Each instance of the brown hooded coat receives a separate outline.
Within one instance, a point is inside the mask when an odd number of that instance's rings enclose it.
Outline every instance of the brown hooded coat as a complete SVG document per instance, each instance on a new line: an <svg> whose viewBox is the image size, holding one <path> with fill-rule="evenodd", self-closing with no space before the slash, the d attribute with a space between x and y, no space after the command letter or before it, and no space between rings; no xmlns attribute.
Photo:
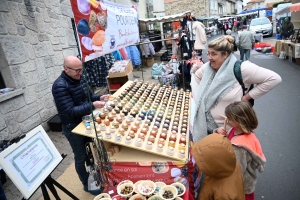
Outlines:
<svg viewBox="0 0 300 200"><path fill-rule="evenodd" d="M242 172L240 166L236 160L236 156L234 150L230 141L225 136L218 134L210 134L195 144L192 150L193 155L197 165L202 173L203 172L206 176L198 199L205 200L244 200L245 198L243 179Z"/></svg>

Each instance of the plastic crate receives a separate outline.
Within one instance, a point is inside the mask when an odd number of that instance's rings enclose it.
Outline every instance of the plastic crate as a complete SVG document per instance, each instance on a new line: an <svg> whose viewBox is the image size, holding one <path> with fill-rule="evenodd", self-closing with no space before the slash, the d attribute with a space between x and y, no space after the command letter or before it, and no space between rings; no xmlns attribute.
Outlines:
<svg viewBox="0 0 300 200"><path fill-rule="evenodd" d="M61 120L58 114L57 114L54 116L47 122L51 130L51 131L56 132L62 132L62 127Z"/></svg>

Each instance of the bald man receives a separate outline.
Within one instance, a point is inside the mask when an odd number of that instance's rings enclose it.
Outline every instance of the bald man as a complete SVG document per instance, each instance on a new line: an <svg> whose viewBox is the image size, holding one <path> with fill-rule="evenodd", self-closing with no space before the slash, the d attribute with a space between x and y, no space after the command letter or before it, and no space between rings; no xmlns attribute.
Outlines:
<svg viewBox="0 0 300 200"><path fill-rule="evenodd" d="M62 125L62 131L68 140L72 148L74 154L75 164L75 168L78 175L84 187L84 191L88 191L88 180L89 174L86 169L85 164L89 167L89 165L86 153L85 144L91 141L91 139L87 137L72 133L71 131L82 121L82 117L91 113L91 105L93 109L98 108L104 107L105 103L109 99L109 95L96 95L92 92L90 88L87 89L86 85L82 77L82 69L83 71L82 63L77 57L73 56L67 56L64 61L64 69L60 76L57 78L52 87L52 93L54 98L58 113L60 117ZM102 191L94 190L89 192L95 195L99 194ZM90 96L91 102L89 102L88 93Z"/></svg>

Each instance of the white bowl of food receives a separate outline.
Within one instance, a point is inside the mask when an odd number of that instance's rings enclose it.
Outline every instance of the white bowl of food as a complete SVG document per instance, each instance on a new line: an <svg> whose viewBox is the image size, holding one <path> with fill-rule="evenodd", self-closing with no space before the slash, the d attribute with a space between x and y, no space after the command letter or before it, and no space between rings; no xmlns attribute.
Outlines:
<svg viewBox="0 0 300 200"><path fill-rule="evenodd" d="M139 194L136 194L129 198L129 200L146 200L146 197L141 194L137 193Z"/></svg>
<svg viewBox="0 0 300 200"><path fill-rule="evenodd" d="M175 199L178 195L178 191L175 186L169 185L165 185L167 186L162 187L159 192L160 197L164 200L170 200Z"/></svg>
<svg viewBox="0 0 300 200"><path fill-rule="evenodd" d="M154 192L154 194L159 194L159 190L166 185L164 182L155 182L156 186L156 188Z"/></svg>
<svg viewBox="0 0 300 200"><path fill-rule="evenodd" d="M128 182L126 183L124 183L120 185L120 183L117 187L117 193L122 197L129 197L133 194L134 190L134 184L131 182L132 183Z"/></svg>
<svg viewBox="0 0 300 200"><path fill-rule="evenodd" d="M154 195L148 198L148 200L161 200L163 199L159 196L161 195L156 194L158 195Z"/></svg>
<svg viewBox="0 0 300 200"><path fill-rule="evenodd" d="M180 196L184 195L185 191L186 191L186 187L181 183L180 182L176 182L170 185L174 186L178 191L178 196Z"/></svg>
<svg viewBox="0 0 300 200"><path fill-rule="evenodd" d="M96 200L111 200L111 198L109 194L105 193L102 193L98 195L93 199Z"/></svg>
<svg viewBox="0 0 300 200"><path fill-rule="evenodd" d="M156 188L156 184L153 181L148 180L140 182L140 184L138 186L138 192L143 195L148 196L152 194L154 193L152 192L154 192Z"/></svg>

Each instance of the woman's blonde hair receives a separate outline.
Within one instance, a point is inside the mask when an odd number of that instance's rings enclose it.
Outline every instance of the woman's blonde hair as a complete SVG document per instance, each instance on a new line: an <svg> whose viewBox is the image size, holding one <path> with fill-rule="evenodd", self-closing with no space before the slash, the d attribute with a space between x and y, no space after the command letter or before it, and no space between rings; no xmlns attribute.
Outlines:
<svg viewBox="0 0 300 200"><path fill-rule="evenodd" d="M208 48L212 48L217 51L226 52L229 54L231 54L233 50L234 44L235 41L233 37L229 35L227 35L218 38L212 41L208 44Z"/></svg>
<svg viewBox="0 0 300 200"><path fill-rule="evenodd" d="M243 132L247 134L250 134L253 130L257 128L258 124L258 122L255 111L254 111L249 102L244 102L240 101L242 102L235 102L228 105L225 109L225 114L228 119L234 123L238 124Z"/></svg>

